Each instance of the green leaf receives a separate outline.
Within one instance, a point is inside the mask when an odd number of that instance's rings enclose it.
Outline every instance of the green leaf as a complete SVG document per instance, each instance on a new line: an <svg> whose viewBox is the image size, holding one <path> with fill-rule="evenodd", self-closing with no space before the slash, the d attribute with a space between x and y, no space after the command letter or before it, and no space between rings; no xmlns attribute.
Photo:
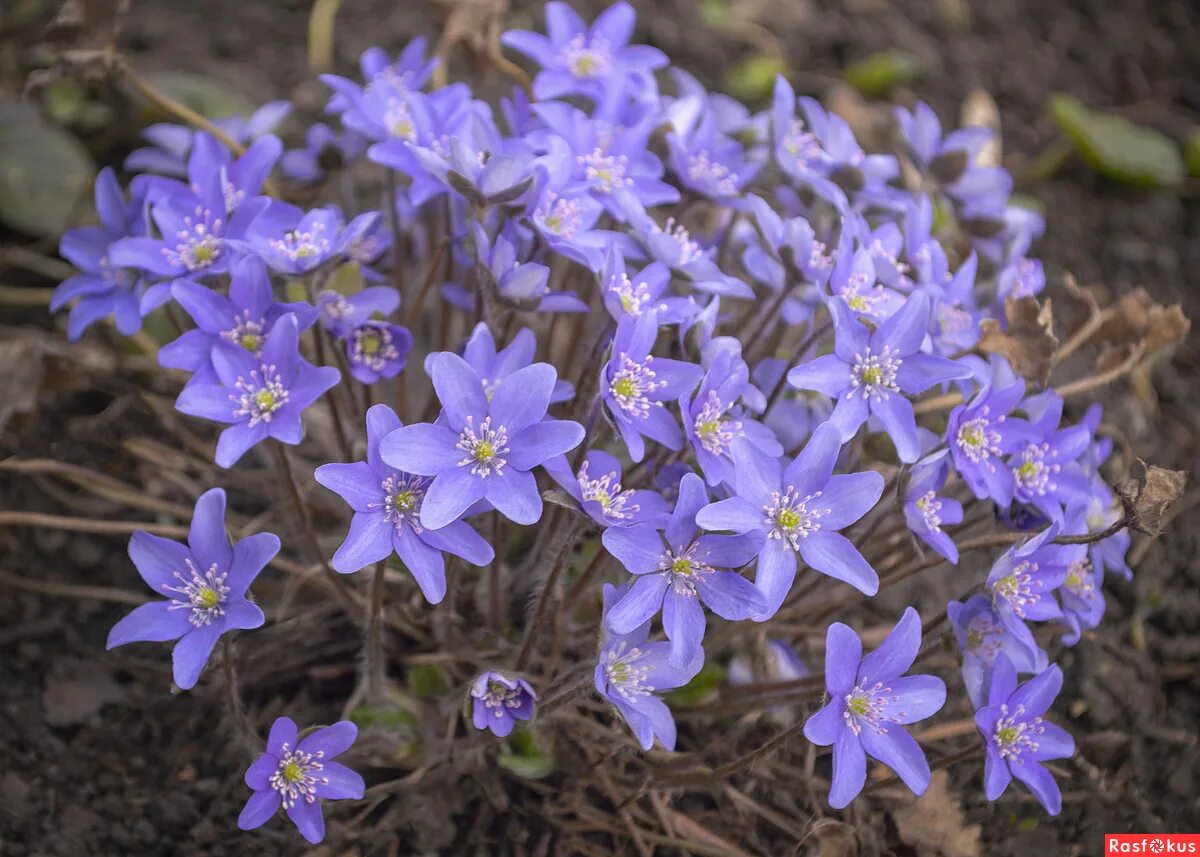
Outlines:
<svg viewBox="0 0 1200 857"><path fill-rule="evenodd" d="M721 29L727 27L732 18L732 12L729 0L701 0L699 7L700 16L705 25L714 29Z"/></svg>
<svg viewBox="0 0 1200 857"><path fill-rule="evenodd" d="M1118 115L1090 110L1072 96L1060 93L1051 96L1049 106L1051 115L1087 163L1102 175L1122 183L1142 187L1166 187L1178 184L1183 179L1184 167L1177 145L1169 138L1153 129L1137 125Z"/></svg>
<svg viewBox="0 0 1200 857"><path fill-rule="evenodd" d="M498 756L498 763L506 769L526 779L542 779L554 771L554 758L542 749L533 733L524 727L518 727L509 738L504 749Z"/></svg>
<svg viewBox="0 0 1200 857"><path fill-rule="evenodd" d="M30 236L43 237L60 234L78 205L87 199L96 171L95 165L90 155L77 139L60 128L46 123L34 112L0 106L0 152L0 222Z"/></svg>
<svg viewBox="0 0 1200 857"><path fill-rule="evenodd" d="M406 681L409 692L420 698L427 698L441 696L449 686L444 668L436 664L414 664L406 671Z"/></svg>
<svg viewBox="0 0 1200 857"><path fill-rule="evenodd" d="M250 116L255 106L242 94L232 91L221 82L207 76L178 71L164 71L144 74L147 82L175 100L210 119L221 118L236 115ZM170 121L179 121L172 117Z"/></svg>
<svg viewBox="0 0 1200 857"><path fill-rule="evenodd" d="M1186 142L1184 150L1184 154L1188 175L1195 177L1200 177L1200 127L1191 129Z"/></svg>
<svg viewBox="0 0 1200 857"><path fill-rule="evenodd" d="M914 55L903 50L890 50L871 55L847 68L844 75L847 82L856 88L864 97L873 98L886 96L896 87L910 83L918 78L921 72L920 60Z"/></svg>
<svg viewBox="0 0 1200 857"><path fill-rule="evenodd" d="M725 74L725 86L731 94L741 99L751 101L764 99L770 96L777 75L787 72L784 64L779 58L763 55L755 55L746 58L733 65Z"/></svg>

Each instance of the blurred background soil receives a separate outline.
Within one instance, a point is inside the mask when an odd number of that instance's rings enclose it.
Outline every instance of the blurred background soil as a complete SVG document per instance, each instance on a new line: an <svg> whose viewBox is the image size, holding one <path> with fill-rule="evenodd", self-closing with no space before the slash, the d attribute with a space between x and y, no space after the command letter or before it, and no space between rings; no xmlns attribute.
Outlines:
<svg viewBox="0 0 1200 857"><path fill-rule="evenodd" d="M890 94L900 104L923 98L952 126L971 90L984 89L1000 108L1005 165L1022 178L1060 136L1046 109L1048 95L1059 90L1182 140L1200 124L1200 5L1183 0L982 0L742 0L696 4L682 0L638 1L640 40L662 47L679 66L714 88L745 86L756 57L784 57L798 89L870 122L874 111L840 85L845 68L880 51L899 50L919 60L919 74ZM212 727L222 705L216 694L170 697L169 664L160 651L105 655L105 633L125 606L18 591L0 582L0 852L6 855L238 855L294 851L300 840L277 823L250 840L233 826L245 794L225 735ZM1200 830L1200 563L1194 486L1174 524L1156 543L1135 539L1135 579L1111 585L1105 623L1060 658L1068 681L1057 711L1079 740L1078 758L1055 765L1066 796L1062 817L1048 820L1020 788L994 805L982 800L981 763L956 765L927 815L906 813L904 800L864 800L852 814L829 813L857 828L859 841L813 836L800 853L1099 855L1105 832ZM1194 181L1176 190L1144 191L1113 184L1073 157L1017 189L1045 210L1048 234L1034 248L1047 265L1049 293L1068 318L1081 313L1061 287L1063 271L1117 296L1141 286L1159 303L1180 303L1193 319L1200 310L1200 207ZM135 0L121 42L136 69L201 75L248 104L289 96L312 111L323 102L322 88L309 80L305 51L309 4L298 0ZM1200 357L1195 333L1145 379L1120 383L1097 397L1138 456L1195 475L1200 443ZM154 433L113 406L128 392L115 381L108 388L43 390L36 408L11 420L0 436L0 456L51 457L93 466L112 460L123 433ZM0 527L0 570L56 581L136 588L120 537ZM360 50L376 43L394 53L413 35L437 38L443 18L434 6L414 0L344 0L336 21L338 70L353 74ZM4 0L11 17L0 20L0 94L16 97L26 74L46 59L39 45L52 2ZM79 504L46 480L0 472L0 508L82 515ZM85 140L101 162L116 162L134 141L119 121ZM464 816L448 853L485 853L500 848ZM43 311L2 306L5 326L50 327ZM540 4L516 2L503 19L511 27L541 26ZM756 854L763 837L745 830L762 823L730 817L726 833ZM5 264L0 283L21 286L30 274ZM477 74L460 52L454 54L452 77ZM475 0L466 19L484 21L493 4ZM0 248L26 245L29 239L0 231ZM508 84L493 71L483 81L494 92ZM5 360L9 394L21 368ZM573 2L587 18L604 4ZM797 844L776 838L780 855Z"/></svg>

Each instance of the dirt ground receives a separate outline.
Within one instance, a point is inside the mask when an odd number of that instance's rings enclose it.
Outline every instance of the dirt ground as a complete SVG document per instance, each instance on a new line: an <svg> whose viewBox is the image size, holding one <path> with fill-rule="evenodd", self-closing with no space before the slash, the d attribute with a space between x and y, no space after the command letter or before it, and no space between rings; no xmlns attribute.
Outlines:
<svg viewBox="0 0 1200 857"><path fill-rule="evenodd" d="M13 855L239 855L293 852L300 840L277 823L249 839L233 826L244 795L230 734L212 726L223 706L217 689L173 698L167 661L143 651L105 654L103 639L124 605L18 592L0 583L0 851ZM924 73L898 97L926 99L946 121L956 116L969 90L984 87L1001 108L1005 161L1017 174L1056 137L1044 105L1051 91L1068 91L1090 106L1110 108L1181 138L1200 123L1200 6L1183 0L1141 3L1094 0L988 0L984 2L751 0L733 5L744 27L710 28L687 0L638 1L640 39L663 48L677 64L717 87L729 66L767 43L782 47L802 89L820 97L841 68L876 51L898 47L921 57ZM1133 582L1111 587L1104 624L1060 658L1067 680L1060 709L1080 743L1078 758L1058 764L1065 796L1063 815L1049 820L1024 796L989 804L982 798L981 765L972 761L949 769L948 793L980 831L984 854L1101 854L1104 832L1200 831L1200 532L1194 510L1183 514L1160 541L1133 549L1141 556ZM1048 234L1037 246L1057 301L1062 271L1120 294L1139 286L1163 303L1180 302L1193 319L1200 313L1200 203L1194 194L1135 191L1112 185L1071 159L1054 177L1020 189L1045 207ZM303 51L308 4L299 0L227 0L190 4L164 0L137 0L126 35L131 61L145 70L184 69L213 76L253 100L292 96L311 100ZM1200 454L1200 340L1194 335L1154 370L1152 402L1125 384L1102 394L1107 421L1120 428L1138 454L1156 464L1197 473ZM89 465L112 456L122 435L154 433L112 406L129 392L114 385L93 389L66 381L44 396L36 415L12 422L0 441L0 456L49 457ZM134 588L121 537L0 527L0 567L54 581ZM348 73L361 49L375 43L394 51L414 34L436 35L440 19L425 3L346 0L338 17L338 62ZM904 833L895 799L866 799L853 815L830 814L859 828L861 853L936 854ZM48 480L0 473L0 507L86 516L89 507ZM459 831L394 853L488 853L487 839L467 835L477 819L458 816ZM322 704L265 678L255 699L265 712ZM353 678L317 667L305 694L345 694ZM538 5L521 3L506 19L523 27L541 21ZM29 311L12 311L11 323L48 324ZM318 632L327 637L354 633L331 624ZM321 854L372 853L341 850L335 837ZM840 850L821 839L821 854L854 853ZM593 13L602 3L573 4Z"/></svg>

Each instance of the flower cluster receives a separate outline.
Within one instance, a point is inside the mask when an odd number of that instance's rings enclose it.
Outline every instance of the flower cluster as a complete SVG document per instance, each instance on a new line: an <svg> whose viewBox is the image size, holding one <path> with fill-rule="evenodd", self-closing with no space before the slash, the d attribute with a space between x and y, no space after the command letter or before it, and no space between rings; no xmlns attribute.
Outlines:
<svg viewBox="0 0 1200 857"><path fill-rule="evenodd" d="M1127 574L1120 508L1099 472L1110 452L1095 410L1075 420L1054 387L1038 388L1005 360L980 351L980 329L1044 287L1039 265L1026 255L1043 221L1011 201L1009 174L981 158L988 132L974 127L944 135L928 107L897 111L898 151L867 154L846 122L778 79L769 109L755 113L672 67L659 50L631 43L635 13L620 1L589 25L562 2L546 5L547 35L512 30L501 41L535 66L531 94L518 90L495 111L462 83L436 88L419 39L394 61L375 48L362 56L362 81L328 75L328 116L288 153L275 135L242 129L245 151L234 157L207 133L156 131L157 147L131 160L130 202L107 170L95 189L102 226L68 232L61 250L83 273L60 286L55 307L76 299L68 326L71 337L108 312L126 334L158 306L189 315L192 325L158 353L163 366L192 373L176 402L180 412L224 424L214 461L229 468L259 442L301 443L304 412L327 392L327 422L344 434L347 402L362 415L366 435L313 475L348 506L349 526L331 567L344 575L375 565L380 587L395 555L432 606L448 598L447 555L506 576L514 549L549 572L510 585L553 587L576 550L604 574L577 578L602 597L594 685L646 749L682 740L663 692L684 686L714 657L712 628L735 622L771 623L772 644L797 663L787 636L814 592L868 597L905 579L908 553L958 565L982 526L1011 543L968 597L945 608L961 649L963 682L987 750L989 799L1016 775L1053 814L1061 800L1041 761L1071 754L1070 736L1041 719L1062 682L1037 623L1059 622L1068 646L1102 619L1104 572ZM839 621L827 628L825 705L803 725L813 744L833 747L832 806L844 807L863 789L868 755L886 764L917 794L930 782L924 751L903 727L936 714L947 698L941 678L906 674L920 652L921 620L910 607L880 646L864 658L859 635ZM218 490L200 498L188 548L138 533L129 550L146 583L170 600L141 607L114 628L108 644L175 639L176 683L191 688L219 634L264 622L246 589L279 544L261 535L228 546L220 521L224 498ZM354 739L344 723L301 739L285 717L245 779L255 792L239 823L255 828L281 805L311 842L324 833L315 799L361 796L362 780L330 760ZM475 727L499 735L534 727L541 603L517 655L464 687ZM332 171L391 172L384 211L304 210L263 193L273 169L301 184L324 183ZM423 372L381 385L404 372L410 348L423 355ZM416 336L392 321L403 297ZM497 633L488 656L503 659L511 638ZM765 671L793 680L805 672L795 665ZM536 525L531 542L512 534Z"/></svg>

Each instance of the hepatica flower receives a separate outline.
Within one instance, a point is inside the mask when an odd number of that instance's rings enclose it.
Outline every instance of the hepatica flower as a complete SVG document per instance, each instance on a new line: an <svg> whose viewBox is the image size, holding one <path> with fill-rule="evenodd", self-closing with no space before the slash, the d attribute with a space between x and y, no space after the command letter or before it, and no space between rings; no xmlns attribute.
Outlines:
<svg viewBox="0 0 1200 857"><path fill-rule="evenodd" d="M826 685L831 701L804 724L804 735L817 746L833 746L833 777L828 801L833 808L844 808L860 793L866 781L866 756L870 756L888 765L917 796L923 794L930 780L930 768L918 743L901 727L926 719L941 709L945 701L945 686L940 678L927 675L904 676L919 654L921 627L918 614L910 606L879 648L863 657L861 642L853 630L839 622L828 627L826 646Z"/></svg>
<svg viewBox="0 0 1200 857"><path fill-rule="evenodd" d="M342 251L343 243L340 233L343 225L341 213L334 207L318 208L307 212L287 203L272 201L248 226L245 237L245 247L260 257L274 270L282 274L299 275L311 271Z"/></svg>
<svg viewBox="0 0 1200 857"><path fill-rule="evenodd" d="M412 344L412 336L407 328L376 320L369 320L351 330L346 338L346 349L351 374L362 383L371 384L381 379L394 377L402 371Z"/></svg>
<svg viewBox="0 0 1200 857"><path fill-rule="evenodd" d="M340 372L332 367L315 367L299 355L297 322L294 315L287 313L276 322L257 356L240 347L219 345L211 351L217 382L189 384L179 395L175 406L183 413L228 424L219 437L215 459L220 467L231 467L249 448L270 437L287 444L298 444L303 438L302 412L339 381Z"/></svg>
<svg viewBox="0 0 1200 857"><path fill-rule="evenodd" d="M675 451L682 447L683 437L680 427L674 416L665 409L664 402L675 400L690 391L700 381L703 371L698 365L670 359L655 357L651 353L658 331L657 313L650 311L636 318L626 317L619 322L613 343L611 355L601 371L601 396L635 462L640 462L645 454L644 435Z"/></svg>
<svg viewBox="0 0 1200 857"><path fill-rule="evenodd" d="M1043 762L1071 757L1075 750L1074 739L1062 728L1045 720L1044 715L1061 690L1063 679L1062 670L1055 664L1018 687L1016 669L1002 656L995 665L988 694L987 705L976 712L975 720L987 752L984 775L987 800L996 800L1003 794L1014 776L1025 784L1050 815L1057 815L1061 810L1061 791L1049 771L1043 766Z"/></svg>
<svg viewBox="0 0 1200 857"><path fill-rule="evenodd" d="M350 331L366 322L375 313L385 316L391 315L400 306L400 296L397 290L389 286L377 286L367 288L348 296L332 290L323 291L317 295L317 306L320 312L320 324L333 335L339 338L346 336Z"/></svg>
<svg viewBox="0 0 1200 857"><path fill-rule="evenodd" d="M622 466L615 457L601 450L589 450L577 472L573 473L567 456L560 456L545 463L545 470L580 506L587 515L603 527L632 525L638 523L659 521L668 511L666 503L657 491L622 488Z"/></svg>
<svg viewBox="0 0 1200 857"><path fill-rule="evenodd" d="M838 430L827 422L818 427L802 451L788 463L752 451L747 445L734 448L736 496L711 504L698 513L697 522L707 530L763 534L755 584L764 596L763 606L752 618L761 621L773 616L786 597L796 574L797 555L818 571L848 583L870 596L878 590L878 576L851 542L838 531L861 519L878 501L885 485L882 476L874 471L832 475L842 445Z"/></svg>
<svg viewBox="0 0 1200 857"><path fill-rule="evenodd" d="M225 492L220 489L210 489L197 500L186 545L140 531L134 533L129 543L129 555L146 585L168 600L154 600L135 609L112 628L107 639L107 650L133 642L156 642L177 641L173 651L173 673L175 684L186 691L194 687L218 638L227 631L254 629L264 624L263 612L247 598L248 587L279 550L281 542L273 533L255 534L231 545L225 532Z"/></svg>
<svg viewBox="0 0 1200 857"><path fill-rule="evenodd" d="M612 633L606 618L603 623L605 636L594 673L594 684L598 693L614 706L630 727L644 750L651 750L656 737L666 750L674 750L676 739L676 727L669 707L655 694L687 685L703 666L703 650L698 647L693 658L681 668L673 665L670 655L673 648L669 642L648 641L649 621L625 634ZM617 587L605 583L603 590L603 599L606 615L620 597Z"/></svg>
<svg viewBox="0 0 1200 857"><path fill-rule="evenodd" d="M1044 621L1061 618L1062 612L1052 593L1064 583L1071 565L1086 556L1086 545L1054 545L1053 541L1059 533L1059 525L1052 525L1037 536L1009 549L994 563L986 582L997 613L1006 627L1029 649L1037 648L1025 621Z"/></svg>
<svg viewBox="0 0 1200 857"><path fill-rule="evenodd" d="M817 391L838 399L830 420L841 429L843 440L850 440L871 414L877 417L894 443L901 462L912 463L920 456L920 446L912 404L909 399L942 382L969 377L970 371L957 362L922 352L930 315L929 298L917 291L898 310L871 332L855 318L845 302L835 301L829 306L835 322L835 352L793 368L788 375L788 382L797 388Z"/></svg>
<svg viewBox="0 0 1200 857"><path fill-rule="evenodd" d="M470 690L472 701L472 718L475 729L488 730L498 737L505 737L510 734L517 721L529 721L532 717L537 696L527 681L521 678L511 678L500 673L488 671L476 678Z"/></svg>
<svg viewBox="0 0 1200 857"><path fill-rule="evenodd" d="M1035 645L1031 648L1027 639L1020 639L1005 626L989 598L983 595L973 595L965 602L950 601L947 606L947 613L962 654L962 676L970 701L977 708L984 704L987 683L997 659L1004 656L1021 672L1039 673L1047 667L1047 655Z"/></svg>
<svg viewBox="0 0 1200 857"><path fill-rule="evenodd" d="M1013 474L1003 459L1037 438L1038 433L1026 420L1010 416L1023 397L1025 386L1022 380L1013 378L1007 367L996 366L989 382L970 401L951 410L947 423L946 438L956 471L961 475L977 498L990 498L1003 507L1012 502L1014 486Z"/></svg>
<svg viewBox="0 0 1200 857"><path fill-rule="evenodd" d="M731 569L740 568L756 555L763 539L756 533L732 536L699 534L695 514L709 502L703 481L692 472L681 478L677 504L662 530L652 522L605 530L602 544L637 578L609 609L606 618L607 628L618 634L629 634L661 611L664 629L670 642L670 663L682 669L695 658L701 646L706 623L703 605L728 620L741 620L761 611L765 603L755 586Z"/></svg>
<svg viewBox="0 0 1200 857"><path fill-rule="evenodd" d="M365 787L362 777L355 771L333 760L351 747L357 736L357 728L352 721L341 721L300 738L296 724L290 717L280 717L272 724L265 750L245 772L245 784L254 791L238 817L238 828L249 831L262 826L282 807L303 837L314 845L324 840L325 826L320 800L362 799Z"/></svg>
<svg viewBox="0 0 1200 857"><path fill-rule="evenodd" d="M927 457L913 467L905 494L903 512L910 531L953 564L958 562L958 550L953 540L941 527L945 524L960 524L964 515L962 504L951 497L941 495L949 470L948 452L944 449Z"/></svg>
<svg viewBox="0 0 1200 857"><path fill-rule="evenodd" d="M419 517L421 525L436 530L456 520L475 503L485 499L515 523L533 524L541 517L542 501L532 469L553 457L574 449L584 437L583 427L577 422L545 418L558 374L551 364L537 363L512 373L497 385L489 400L480 374L458 355L446 351L431 355L426 366L443 409L441 421L404 426L389 434L379 446L383 462L408 473L432 477Z"/></svg>
<svg viewBox="0 0 1200 857"><path fill-rule="evenodd" d="M314 476L317 482L338 494L349 504L354 513L346 539L333 556L332 565L341 574L351 573L390 556L394 551L412 574L429 602L436 605L446 593L443 551L477 565L487 565L494 557L493 548L465 521L455 520L437 529L426 528L421 521L421 512L431 479L397 470L384 463L379 452L382 440L403 425L389 406L378 404L369 409L366 419L367 435L367 462L325 464L316 469Z"/></svg>
<svg viewBox="0 0 1200 857"><path fill-rule="evenodd" d="M537 344L533 332L527 328L523 328L516 333L509 344L502 349L498 349L494 338L486 323L480 322L475 327L463 350L463 359L480 375L486 397L490 400L497 386L502 380L515 372L532 364L535 356ZM574 397L574 387L568 382L557 379L551 398L551 403L566 401Z"/></svg>

